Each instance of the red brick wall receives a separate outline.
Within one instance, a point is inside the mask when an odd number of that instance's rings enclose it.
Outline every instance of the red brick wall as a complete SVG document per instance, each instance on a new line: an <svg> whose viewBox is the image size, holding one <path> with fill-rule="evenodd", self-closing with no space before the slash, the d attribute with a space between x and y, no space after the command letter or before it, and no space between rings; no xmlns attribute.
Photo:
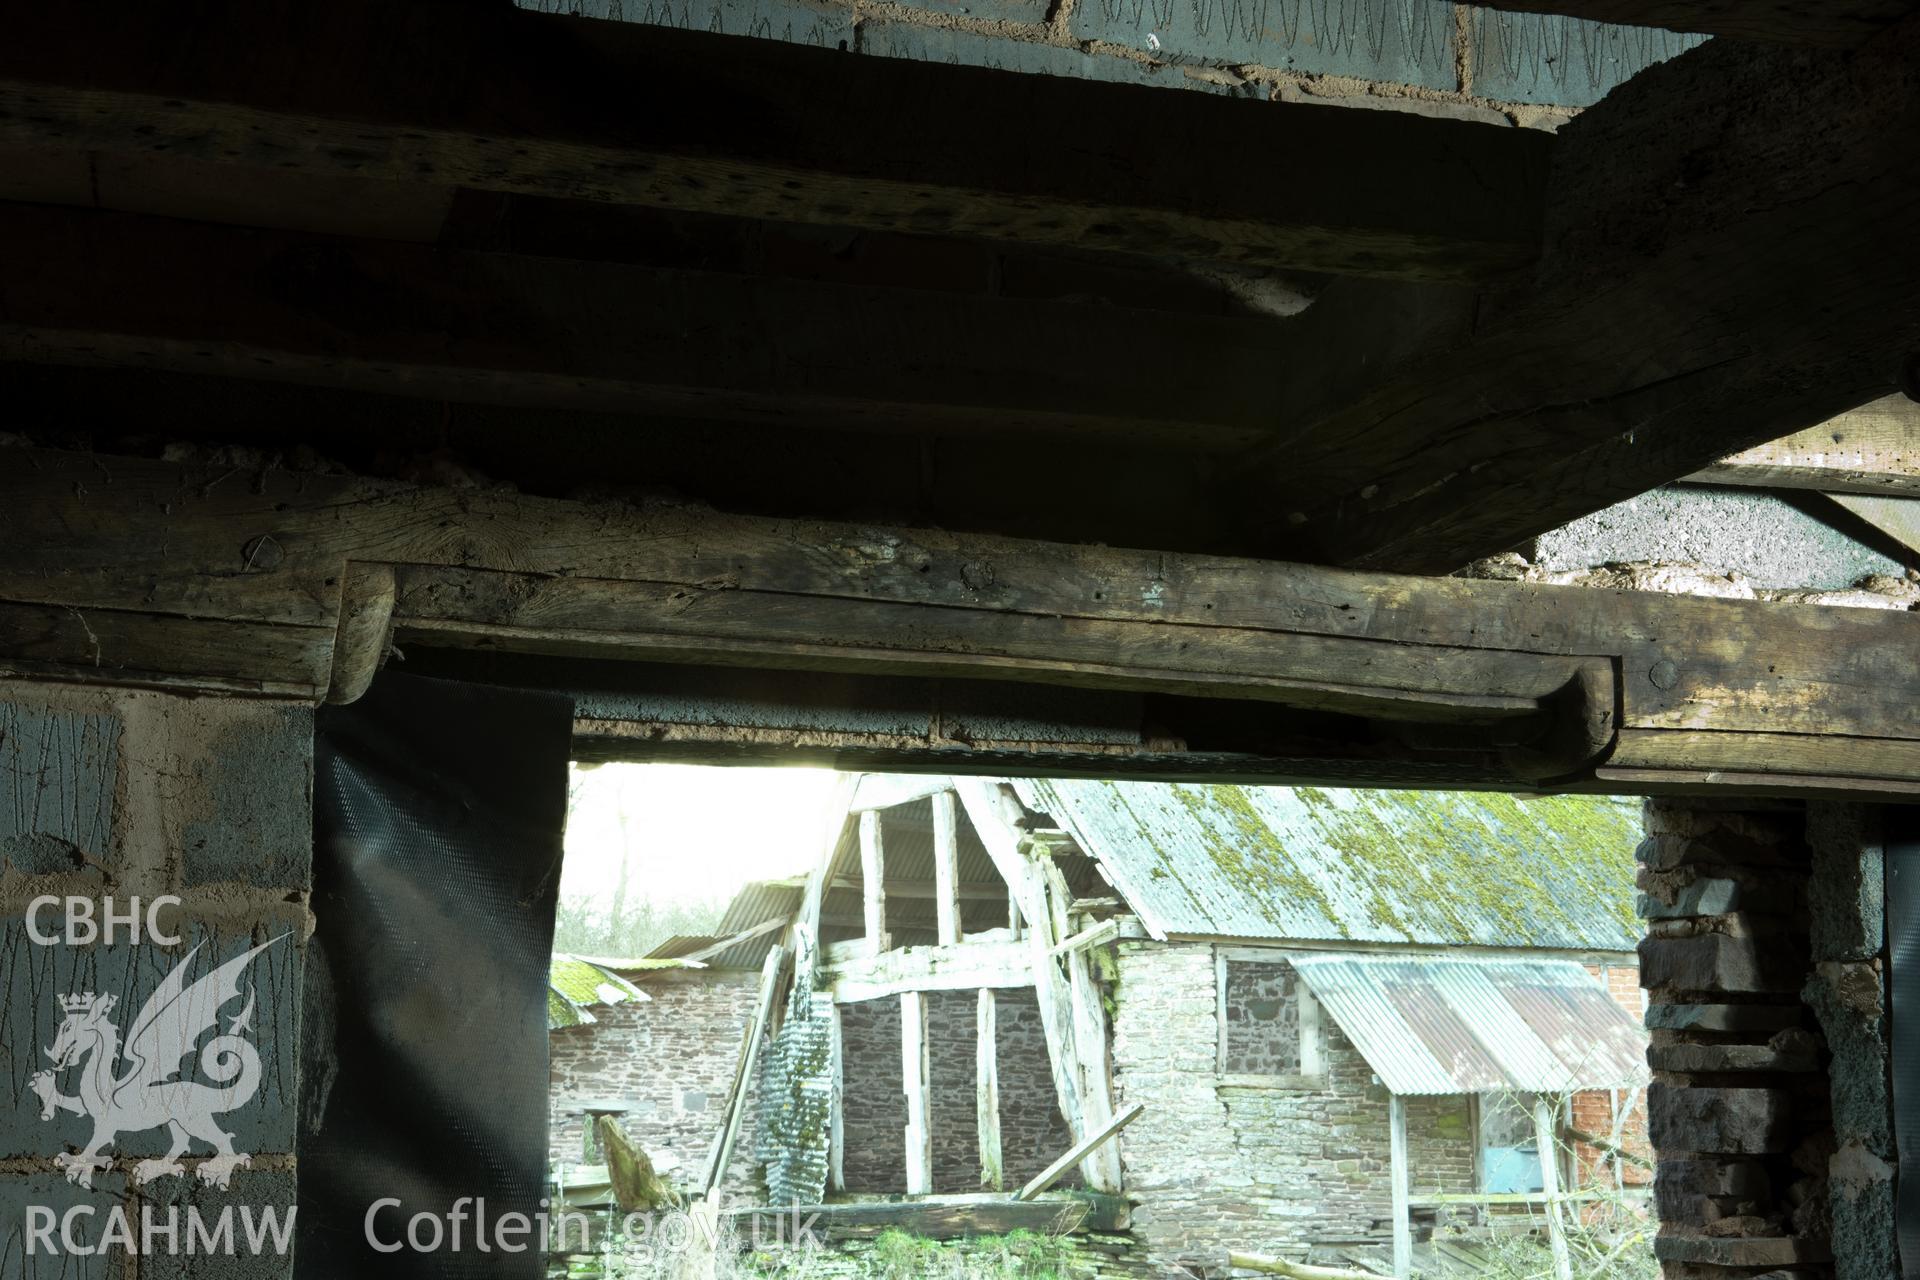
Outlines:
<svg viewBox="0 0 1920 1280"><path fill-rule="evenodd" d="M1615 1100L1624 1105L1628 1091L1619 1091L1611 1096L1605 1090L1576 1094L1571 1105L1573 1128L1605 1137L1612 1133ZM1640 987L1637 965L1623 964L1610 966L1588 966L1589 973L1603 981L1616 1002L1639 1022L1644 1018L1644 994ZM1576 1177L1580 1185L1611 1184L1614 1175L1602 1152L1586 1143L1575 1143ZM1636 1100L1623 1128L1624 1146L1635 1155L1651 1159L1644 1092ZM1629 1163L1623 1168L1627 1185L1651 1185L1652 1171Z"/></svg>

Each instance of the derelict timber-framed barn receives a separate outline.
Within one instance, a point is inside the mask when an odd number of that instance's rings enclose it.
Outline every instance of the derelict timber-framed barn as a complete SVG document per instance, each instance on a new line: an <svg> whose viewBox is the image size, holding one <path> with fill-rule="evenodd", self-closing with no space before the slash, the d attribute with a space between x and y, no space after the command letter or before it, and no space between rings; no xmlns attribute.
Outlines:
<svg viewBox="0 0 1920 1280"><path fill-rule="evenodd" d="M1223 31L1197 6L718 5L705 30L447 0L177 3L8 6L0 46L0 674L0 888L7 906L0 1254L56 1275L74 1259L26 1258L31 1210L136 1211L172 1186L303 1209L300 1248L259 1263L263 1274L431 1274L445 1259L362 1246L359 1213L399 1170L421 1213L487 1185L497 1205L534 1206L546 978L540 904L558 848L566 758L794 760L959 777L1116 778L1641 794L1659 1258L1674 1280L1772 1276L1881 1280L1920 1267L1895 1121L1905 851L1919 771L1911 401L1920 391L1920 20L1905 0L1727 5L1709 0L1352 0ZM208 975L251 964L252 1100L178 1169L164 1126L115 1130L105 1096L39 1074L109 1037L177 971ZM30 905L49 895L106 910L175 897L134 939L38 941ZM1774 578L1730 562L1799 529ZM494 992L511 1036L447 1016ZM162 1276L178 1259L132 1254L82 1264ZM1818 1035L1813 1058L1773 1047L1783 1029ZM1824 575L1829 550L1869 579Z"/></svg>
<svg viewBox="0 0 1920 1280"><path fill-rule="evenodd" d="M555 1029L552 1155L557 1168L582 1164L582 1121L613 1114L631 1142L672 1165L681 1186L726 1185L734 1214L794 1198L841 1231L872 1221L934 1233L1062 1225L1104 1230L1100 1275L1177 1274L1233 1252L1324 1262L1433 1255L1432 1237L1473 1241L1493 1213L1531 1209L1606 1157L1575 1134L1633 1158L1644 1142L1646 1065L1629 866L1640 835L1638 806L1600 799L1067 781L1033 782L869 775L814 875L744 888L714 935L673 938L625 970L646 992L587 994L600 1020ZM822 964L804 1005L789 985L756 1028L756 1080L726 1091L762 975L794 923L816 936ZM1039 850L1051 908L1029 934L1002 867L1018 878L1028 849ZM1098 1132L1125 1118L1103 1145L1075 1160L1072 1116ZM1404 851L1371 865L1352 851L1384 841ZM1621 1161L1619 1183L1647 1192L1640 1167ZM735 1124L734 1159L752 1168L714 1167ZM920 1220L896 1197L933 1194ZM824 1056L781 1052L820 1039Z"/></svg>

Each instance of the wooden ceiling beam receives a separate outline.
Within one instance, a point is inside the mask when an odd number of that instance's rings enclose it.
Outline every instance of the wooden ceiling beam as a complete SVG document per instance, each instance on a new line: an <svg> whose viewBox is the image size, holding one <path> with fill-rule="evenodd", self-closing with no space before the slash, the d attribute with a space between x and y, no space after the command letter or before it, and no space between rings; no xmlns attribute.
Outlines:
<svg viewBox="0 0 1920 1280"><path fill-rule="evenodd" d="M1637 77L1561 131L1550 193L1547 254L1529 284L1483 289L1465 322L1444 326L1408 354L1394 348L1392 327L1346 356L1369 380L1329 380L1326 393L1289 412L1274 439L1246 458L1233 492L1259 522L1272 554L1408 572L1449 572L1581 516L1692 473L1730 454L1827 420L1892 391L1920 345L1920 183L1912 181L1912 139L1920 134L1920 19L1912 19L1858 50L1830 51L1713 41ZM1382 316L1421 290L1381 288L1372 306ZM1324 300L1289 324L1309 334Z"/></svg>
<svg viewBox="0 0 1920 1280"><path fill-rule="evenodd" d="M1681 32L1706 34L1734 40L1840 47L1857 46L1914 11L1912 0L1477 0L1477 7L1527 13L1551 14L1619 25L1660 27Z"/></svg>
<svg viewBox="0 0 1920 1280"><path fill-rule="evenodd" d="M1280 381L1272 373L1278 328L1274 322L1127 310L1068 301L1018 299L478 252L381 241L321 237L52 206L0 204L0 243L35 246L0 265L0 358L137 367L494 404L632 412L840 429L914 429L930 434L1085 434L1219 454L1258 439L1269 423Z"/></svg>
<svg viewBox="0 0 1920 1280"><path fill-rule="evenodd" d="M0 146L74 153L161 155L196 162L716 212L733 215L1415 279L1477 279L1527 265L1537 254L1541 187L1551 138L1532 131L1386 112L1347 111L844 53L784 42L534 13L458 0L342 0L322 6L173 0L133 7L39 6L14 16L0 50Z"/></svg>
<svg viewBox="0 0 1920 1280"><path fill-rule="evenodd" d="M416 488L353 479L16 449L0 473L9 555L0 565L0 672L161 687L241 689L318 701L354 646L451 646L782 670L994 680L1167 694L1274 714L1308 711L1384 727L1383 752L1419 764L1418 738L1389 736L1411 722L1474 740L1481 785L1713 786L1720 766L1763 791L1920 791L1920 732L1908 710L1920 696L1920 618L1907 613L1689 598L1520 583L1411 578L1268 562L1072 546L929 531L741 518L685 506L557 502L508 493ZM371 565L390 568L395 586L386 627L362 626L343 599ZM1001 757L954 751L950 773L1004 771Z"/></svg>

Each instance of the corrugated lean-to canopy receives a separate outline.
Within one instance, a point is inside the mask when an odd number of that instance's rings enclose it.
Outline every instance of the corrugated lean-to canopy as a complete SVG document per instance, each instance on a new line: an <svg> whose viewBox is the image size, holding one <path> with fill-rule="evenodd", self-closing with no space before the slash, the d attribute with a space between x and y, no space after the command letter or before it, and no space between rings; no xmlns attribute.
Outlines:
<svg viewBox="0 0 1920 1280"><path fill-rule="evenodd" d="M1406 1095L1489 1093L1561 1093L1580 1089L1625 1088L1647 1081L1645 1035L1633 1019L1581 965L1573 961L1462 957L1416 957L1300 952L1287 956L1308 987L1391 1092Z"/></svg>
<svg viewBox="0 0 1920 1280"><path fill-rule="evenodd" d="M1021 779L1013 784L1025 805L1052 816L1101 866L1154 936L1541 948L1622 953L1634 950L1642 931L1633 909L1634 848L1641 836L1638 803L1595 797L1521 797L1504 794Z"/></svg>

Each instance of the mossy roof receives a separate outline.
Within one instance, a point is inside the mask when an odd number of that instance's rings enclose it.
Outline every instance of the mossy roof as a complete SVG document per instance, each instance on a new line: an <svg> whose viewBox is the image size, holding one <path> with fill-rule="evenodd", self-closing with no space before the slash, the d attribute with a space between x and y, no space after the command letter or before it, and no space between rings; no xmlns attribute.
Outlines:
<svg viewBox="0 0 1920 1280"><path fill-rule="evenodd" d="M589 1011L590 1007L616 1004L634 1000L645 1001L651 999L643 991L599 962L591 961L563 953L555 953L550 960L549 1029L593 1023L596 1019Z"/></svg>
<svg viewBox="0 0 1920 1280"><path fill-rule="evenodd" d="M1634 912L1634 850L1642 832L1638 802L1592 797L1052 780L1016 783L1028 807L1051 814L1096 858L1154 935L1488 946L1622 952L1633 950L1642 931Z"/></svg>

